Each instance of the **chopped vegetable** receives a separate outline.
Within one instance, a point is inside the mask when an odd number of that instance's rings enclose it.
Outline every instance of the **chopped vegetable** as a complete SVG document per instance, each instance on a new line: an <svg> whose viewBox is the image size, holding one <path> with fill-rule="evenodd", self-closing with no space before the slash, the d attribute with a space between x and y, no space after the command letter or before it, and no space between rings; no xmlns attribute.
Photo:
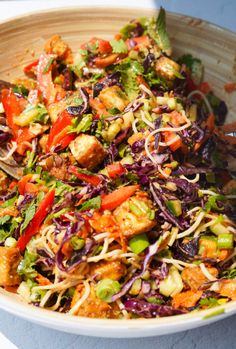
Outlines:
<svg viewBox="0 0 236 349"><path fill-rule="evenodd" d="M129 245L132 251L136 254L138 254L142 252L150 245L146 234L142 234L138 235L129 240Z"/></svg>

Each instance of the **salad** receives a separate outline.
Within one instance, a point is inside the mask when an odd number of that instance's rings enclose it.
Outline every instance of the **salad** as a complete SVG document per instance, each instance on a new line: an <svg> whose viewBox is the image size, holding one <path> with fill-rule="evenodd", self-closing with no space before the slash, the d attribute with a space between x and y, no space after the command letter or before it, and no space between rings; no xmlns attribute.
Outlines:
<svg viewBox="0 0 236 349"><path fill-rule="evenodd" d="M25 78L8 82L0 81L0 148L0 285L8 291L18 293L24 301L38 307L77 316L124 319L161 317L186 313L221 305L236 299L236 218L235 214L236 182L231 163L236 154L235 138L229 135L232 125L224 125L227 109L225 103L214 94L213 88L204 79L204 69L201 60L189 54L174 59L166 28L165 13L162 7L157 18L141 18L130 22L110 41L95 37L85 43L74 53L58 34L46 41L43 53L24 68Z"/></svg>

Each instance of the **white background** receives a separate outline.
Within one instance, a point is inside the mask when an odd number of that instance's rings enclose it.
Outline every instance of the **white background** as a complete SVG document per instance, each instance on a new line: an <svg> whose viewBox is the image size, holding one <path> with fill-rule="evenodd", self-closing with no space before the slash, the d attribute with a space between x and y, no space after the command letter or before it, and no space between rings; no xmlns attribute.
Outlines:
<svg viewBox="0 0 236 349"><path fill-rule="evenodd" d="M154 338L138 339L110 339L92 338L61 333L53 330L46 329L17 318L0 310L0 330L13 342L21 349L119 349L207 349L236 349L235 333L236 321L236 316L202 328L171 335L163 336ZM24 13L47 8L62 7L80 5L88 5L123 6L138 7L142 6L146 7L151 6L164 6L167 10L202 18L227 28L236 32L236 0L166 0L160 1L120 0L117 2L105 0L99 1L92 0L64 1L45 0L37 1L0 1L0 21ZM2 343L0 349L8 349Z"/></svg>

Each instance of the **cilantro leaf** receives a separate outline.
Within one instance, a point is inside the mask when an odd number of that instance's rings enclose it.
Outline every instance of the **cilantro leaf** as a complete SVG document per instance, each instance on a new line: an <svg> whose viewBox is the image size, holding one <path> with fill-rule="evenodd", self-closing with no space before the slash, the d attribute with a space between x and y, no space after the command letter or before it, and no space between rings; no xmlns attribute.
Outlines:
<svg viewBox="0 0 236 349"><path fill-rule="evenodd" d="M111 40L110 43L112 47L113 51L113 53L127 53L128 51L128 49L123 39L119 39L121 40Z"/></svg>
<svg viewBox="0 0 236 349"><path fill-rule="evenodd" d="M86 114L88 115L84 115L81 120L81 117L78 117L74 119L71 126L70 127L70 132L68 133L78 133L85 132L89 130L92 124L92 114Z"/></svg>
<svg viewBox="0 0 236 349"><path fill-rule="evenodd" d="M219 299L212 297L208 297L210 298L205 298L200 300L199 304L205 306L207 306L207 308L212 308L216 306L224 304L227 300L226 298L219 298Z"/></svg>
<svg viewBox="0 0 236 349"><path fill-rule="evenodd" d="M170 42L166 28L166 15L165 11L161 6L159 13L156 23L156 28L157 32L155 38L154 38L161 50L167 54L168 55L172 54L171 53L171 46Z"/></svg>
<svg viewBox="0 0 236 349"><path fill-rule="evenodd" d="M225 196L221 195L211 195L213 196L209 196L207 203L205 205L205 210L208 212L212 211L210 210L215 210L219 211L223 210L223 208L218 206L217 201L224 201L226 200Z"/></svg>
<svg viewBox="0 0 236 349"><path fill-rule="evenodd" d="M180 64L185 64L191 71L193 66L195 62L200 63L201 63L201 60L192 56L191 54L186 54L182 55L178 60L179 65Z"/></svg>
<svg viewBox="0 0 236 349"><path fill-rule="evenodd" d="M3 225L8 222L11 218L11 216L9 215L5 215L7 216L0 217L0 225Z"/></svg>
<svg viewBox="0 0 236 349"><path fill-rule="evenodd" d="M137 64L132 60L130 58L123 60L120 64L116 65L115 69L113 70L118 71L121 73L121 80L122 84L124 87L125 91L129 98L131 100L137 97L139 90L139 88L136 80L136 76L139 74L136 72L141 70L141 66L137 61Z"/></svg>
<svg viewBox="0 0 236 349"><path fill-rule="evenodd" d="M13 87L13 91L14 93L18 93L24 96L28 96L29 92L29 91L25 86L21 85L17 85Z"/></svg>
<svg viewBox="0 0 236 349"><path fill-rule="evenodd" d="M236 268L231 269L227 270L226 270L222 272L221 277L223 277L229 279L236 279Z"/></svg>
<svg viewBox="0 0 236 349"><path fill-rule="evenodd" d="M23 231L28 225L32 219L35 214L36 210L36 208L33 200L30 205L27 208L25 212L25 215L24 220L21 227L21 231Z"/></svg>
<svg viewBox="0 0 236 349"><path fill-rule="evenodd" d="M82 211L88 210L91 209L99 209L101 205L101 198L102 197L99 196L95 197L84 202L81 206L79 210Z"/></svg>
<svg viewBox="0 0 236 349"><path fill-rule="evenodd" d="M120 34L122 35L122 39L125 40L129 38L130 31L131 33L136 27L137 26L133 23L130 23L126 25L120 30Z"/></svg>
<svg viewBox="0 0 236 349"><path fill-rule="evenodd" d="M17 269L18 274L25 277L26 279L29 278L33 278L37 276L37 271L34 269L35 263L37 259L37 255L29 253L26 249L26 251L24 257L23 261L22 259Z"/></svg>
<svg viewBox="0 0 236 349"><path fill-rule="evenodd" d="M14 205L14 204L17 199L16 195L15 197L14 197L10 199L5 201L1 206L1 208L6 208Z"/></svg>
<svg viewBox="0 0 236 349"><path fill-rule="evenodd" d="M11 234L10 232L4 229L0 229L0 241L1 243L5 241Z"/></svg>

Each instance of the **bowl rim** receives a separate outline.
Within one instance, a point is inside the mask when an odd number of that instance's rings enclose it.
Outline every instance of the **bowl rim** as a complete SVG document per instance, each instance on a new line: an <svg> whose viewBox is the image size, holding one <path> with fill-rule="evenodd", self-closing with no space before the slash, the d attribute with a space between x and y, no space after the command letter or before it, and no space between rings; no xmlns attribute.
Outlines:
<svg viewBox="0 0 236 349"><path fill-rule="evenodd" d="M164 333L172 333L205 325L236 313L236 300L210 309L193 312L185 314L149 319L131 319L127 320L112 319L90 318L65 314L33 306L22 301L19 296L10 297L10 293L0 287L0 309L23 318L40 324L44 326L58 329L62 331L85 334L92 336L125 338L132 337L143 337L156 335L160 335ZM52 14L56 12L67 12L83 10L101 10L105 8L111 10L136 10L131 6L126 7L124 6L120 7L115 5L109 4L109 8L105 5L82 5L35 10L0 21L0 28L23 20L32 17L47 13ZM209 21L201 19L201 25L211 31L221 31L236 39L236 33L231 30L215 24ZM174 12L166 11L167 16L186 20L199 20L199 18ZM152 7L138 7L137 10L143 9L148 11L159 10L155 5ZM161 333L155 333L158 329Z"/></svg>

